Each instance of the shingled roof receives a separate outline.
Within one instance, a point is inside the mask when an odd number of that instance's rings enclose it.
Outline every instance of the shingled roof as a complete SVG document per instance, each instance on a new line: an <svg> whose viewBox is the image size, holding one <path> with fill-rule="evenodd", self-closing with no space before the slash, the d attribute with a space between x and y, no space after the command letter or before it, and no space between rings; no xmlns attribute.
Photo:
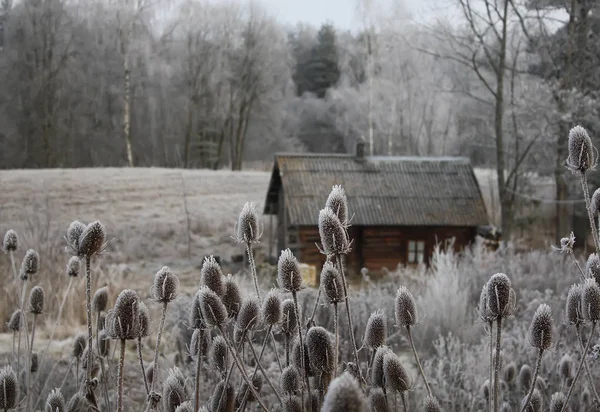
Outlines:
<svg viewBox="0 0 600 412"><path fill-rule="evenodd" d="M288 154L276 154L264 210L264 214L276 214L279 188L283 185L290 225L316 225L318 213L323 207L333 185L341 185L347 192L349 212L354 215L351 224L355 226L476 226L489 224L482 195L469 160L461 157L407 157L367 156L359 158L352 155Z"/></svg>

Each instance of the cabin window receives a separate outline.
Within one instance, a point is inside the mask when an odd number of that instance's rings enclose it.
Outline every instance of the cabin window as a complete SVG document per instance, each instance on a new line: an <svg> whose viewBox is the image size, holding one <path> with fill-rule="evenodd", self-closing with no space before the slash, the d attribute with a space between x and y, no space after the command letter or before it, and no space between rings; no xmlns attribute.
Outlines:
<svg viewBox="0 0 600 412"><path fill-rule="evenodd" d="M422 263L424 260L425 246L425 242L423 241L410 240L408 243L408 263Z"/></svg>

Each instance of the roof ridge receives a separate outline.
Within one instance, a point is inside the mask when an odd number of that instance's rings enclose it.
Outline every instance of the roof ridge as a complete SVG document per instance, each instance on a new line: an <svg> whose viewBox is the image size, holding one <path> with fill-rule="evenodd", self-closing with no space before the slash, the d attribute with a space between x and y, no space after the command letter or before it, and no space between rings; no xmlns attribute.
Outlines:
<svg viewBox="0 0 600 412"><path fill-rule="evenodd" d="M363 160L386 161L427 161L432 162L436 161L459 162L465 162L470 164L470 159L465 156L422 156L400 155L395 156L393 155L375 155L371 156L365 156ZM348 153L322 153L300 152L278 152L273 155L277 158L285 157L308 158L327 158L350 159L357 159L355 160L360 161L354 154Z"/></svg>

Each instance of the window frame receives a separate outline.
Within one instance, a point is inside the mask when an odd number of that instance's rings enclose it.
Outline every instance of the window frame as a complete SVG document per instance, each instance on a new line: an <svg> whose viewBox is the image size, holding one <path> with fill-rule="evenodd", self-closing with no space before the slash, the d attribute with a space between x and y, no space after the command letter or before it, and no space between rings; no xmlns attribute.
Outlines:
<svg viewBox="0 0 600 412"><path fill-rule="evenodd" d="M407 263L412 264L419 264L425 262L426 257L425 255L426 245L425 240L419 239L409 239L407 243Z"/></svg>

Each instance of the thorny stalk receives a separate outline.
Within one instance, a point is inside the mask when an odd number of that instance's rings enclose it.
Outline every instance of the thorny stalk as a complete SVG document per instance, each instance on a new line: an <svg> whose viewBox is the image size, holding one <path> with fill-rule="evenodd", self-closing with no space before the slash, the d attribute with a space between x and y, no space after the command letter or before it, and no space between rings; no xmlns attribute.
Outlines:
<svg viewBox="0 0 600 412"><path fill-rule="evenodd" d="M493 322L491 319L488 323L489 327L490 338L489 349L489 387L490 393L488 401L489 411L492 411L493 407L492 403L493 401L493 372L494 368L493 351Z"/></svg>
<svg viewBox="0 0 600 412"><path fill-rule="evenodd" d="M597 254L600 255L600 245L598 237L598 233L596 229L596 226L594 218L592 214L591 206L591 202L589 194L589 191L587 183L587 179L585 171L582 171L580 174L582 189L584 194L585 202L589 220L594 242L595 249Z"/></svg>
<svg viewBox="0 0 600 412"><path fill-rule="evenodd" d="M118 369L118 382L117 405L117 412L123 412L123 393L124 371L125 350L126 340L121 338L120 343L120 355Z"/></svg>
<svg viewBox="0 0 600 412"><path fill-rule="evenodd" d="M522 412L526 410L529 404L534 391L536 387L537 377L538 377L542 359L543 355L543 349L539 349L536 361L536 365L531 383L529 391L525 400L522 406L521 411Z"/></svg>
<svg viewBox="0 0 600 412"><path fill-rule="evenodd" d="M311 317L308 323L308 327L310 327L312 324L314 320L318 306L320 302L321 292L322 291L320 285L319 286L316 299L313 308L312 312Z"/></svg>
<svg viewBox="0 0 600 412"><path fill-rule="evenodd" d="M428 382L423 370L420 360L417 353L412 334L410 328L410 326L406 326L407 332L415 360L416 363L418 367L420 373L422 377L427 390L429 396L433 396L432 393L431 389Z"/></svg>
<svg viewBox="0 0 600 412"><path fill-rule="evenodd" d="M28 363L26 366L27 372L27 388L26 407L29 408L29 406L31 395L31 362L33 351L33 347L35 335L36 326L37 314L34 314L32 325L31 342L29 346Z"/></svg>
<svg viewBox="0 0 600 412"><path fill-rule="evenodd" d="M249 259L249 263L251 270L254 285L257 296L258 299L261 300L260 294L257 277L257 272L252 249L251 244L250 242L246 242L246 246L247 252Z"/></svg>
<svg viewBox="0 0 600 412"><path fill-rule="evenodd" d="M334 333L335 337L334 358L334 378L337 377L338 362L339 344L339 327L338 323L339 313L337 301L333 303L334 309Z"/></svg>
<svg viewBox="0 0 600 412"><path fill-rule="evenodd" d="M91 299L91 257L86 256L85 263L86 261L86 306L87 322L88 336L87 343L88 347L87 356L87 363L88 367L87 369L86 386L86 390L92 390L92 369L91 364L92 366L93 344L92 318Z"/></svg>
<svg viewBox="0 0 600 412"><path fill-rule="evenodd" d="M267 332L263 341L262 347L257 360L256 359L257 364L254 371L252 375L252 379L256 374L261 360L268 341L268 339L271 334L272 329L272 325L269 325L268 328ZM245 402L247 395L248 397L248 390L247 388L244 394L243 399ZM279 401L282 402L281 398L278 397ZM252 345L252 343L248 340L249 344ZM261 369L262 371L262 366Z"/></svg>
<svg viewBox="0 0 600 412"><path fill-rule="evenodd" d="M279 356L276 343L272 329L269 334L270 336L271 342L278 366L280 370L281 373L283 369L282 366Z"/></svg>
<svg viewBox="0 0 600 412"><path fill-rule="evenodd" d="M274 392L276 396L280 403L284 403L279 392L274 386L271 380L261 364L260 359L257 355L254 349L252 342L248 336L246 336L246 340L251 350L253 356L256 362L256 368L260 369L260 370L268 384ZM263 345L263 349L266 342L265 338ZM256 369L253 374L256 374ZM261 353L262 356L262 350Z"/></svg>
<svg viewBox="0 0 600 412"><path fill-rule="evenodd" d="M150 385L148 403L146 409L147 411L155 408L156 397L153 396L154 392L155 383L158 379L158 372L159 368L158 363L159 351L164 325L166 317L167 306L167 302L164 301L161 315L157 337L153 360L154 370L153 376L154 376Z"/></svg>
<svg viewBox="0 0 600 412"><path fill-rule="evenodd" d="M289 366L290 362L290 341L289 337L290 338L289 334L285 333L284 335L285 341L284 345L285 343L286 362L286 367Z"/></svg>
<svg viewBox="0 0 600 412"><path fill-rule="evenodd" d="M499 385L500 361L501 332L502 324L502 316L498 316L496 324L497 325L496 342L496 352L494 362L494 380L493 389L494 387L493 396L494 401L493 403L494 411L497 412L498 410L499 396ZM536 385L532 384L532 388Z"/></svg>
<svg viewBox="0 0 600 412"><path fill-rule="evenodd" d="M595 400L597 405L600 405L600 399L590 371L588 362L586 357L584 360L584 367L589 386L591 386ZM585 348L583 341L579 324L575 325L576 330L576 334L579 344L581 351L583 352Z"/></svg>
<svg viewBox="0 0 600 412"><path fill-rule="evenodd" d="M12 272L13 270L14 280L17 281L18 279L18 274L14 257L14 251L11 250L9 253L11 262Z"/></svg>
<svg viewBox="0 0 600 412"><path fill-rule="evenodd" d="M304 345L299 307L297 297L297 293L294 291L292 295L295 307L296 316L297 320L300 348L301 372L305 382L306 386L306 390L310 399L311 395L310 384L308 374L306 373ZM303 406L304 404L304 400L305 388L302 384L301 395L301 400ZM311 406L311 401L308 402L309 412L310 412Z"/></svg>
<svg viewBox="0 0 600 412"><path fill-rule="evenodd" d="M141 372L141 373L143 377L144 386L146 391L146 395L150 395L150 389L147 381L143 359L142 352L142 340L141 336L138 336L137 341L137 345L138 359L140 364Z"/></svg>
<svg viewBox="0 0 600 412"><path fill-rule="evenodd" d="M196 361L196 367L195 386L194 409L195 412L199 410L200 390L200 376L202 361L202 357L200 353L201 349L201 345L198 345L198 350L196 353L197 360ZM144 375L145 377L145 372Z"/></svg>
<svg viewBox="0 0 600 412"><path fill-rule="evenodd" d="M401 398L404 412L407 412L407 407L406 403L405 394L404 392L401 392Z"/></svg>
<svg viewBox="0 0 600 412"><path fill-rule="evenodd" d="M584 364L593 338L597 323L598 322L594 321L591 328L589 338L588 336L588 341L581 355L581 360L578 367L576 374L569 388L568 394L561 412L565 412L565 411L568 406L573 390L581 372L581 370Z"/></svg>
<svg viewBox="0 0 600 412"><path fill-rule="evenodd" d="M55 332L60 323L62 319L62 315L64 308L70 289L72 285L73 277L69 277L69 281L59 308L57 318L54 324L49 337L47 345L42 353L42 357L44 356L49 348L50 344L52 343Z"/></svg>

